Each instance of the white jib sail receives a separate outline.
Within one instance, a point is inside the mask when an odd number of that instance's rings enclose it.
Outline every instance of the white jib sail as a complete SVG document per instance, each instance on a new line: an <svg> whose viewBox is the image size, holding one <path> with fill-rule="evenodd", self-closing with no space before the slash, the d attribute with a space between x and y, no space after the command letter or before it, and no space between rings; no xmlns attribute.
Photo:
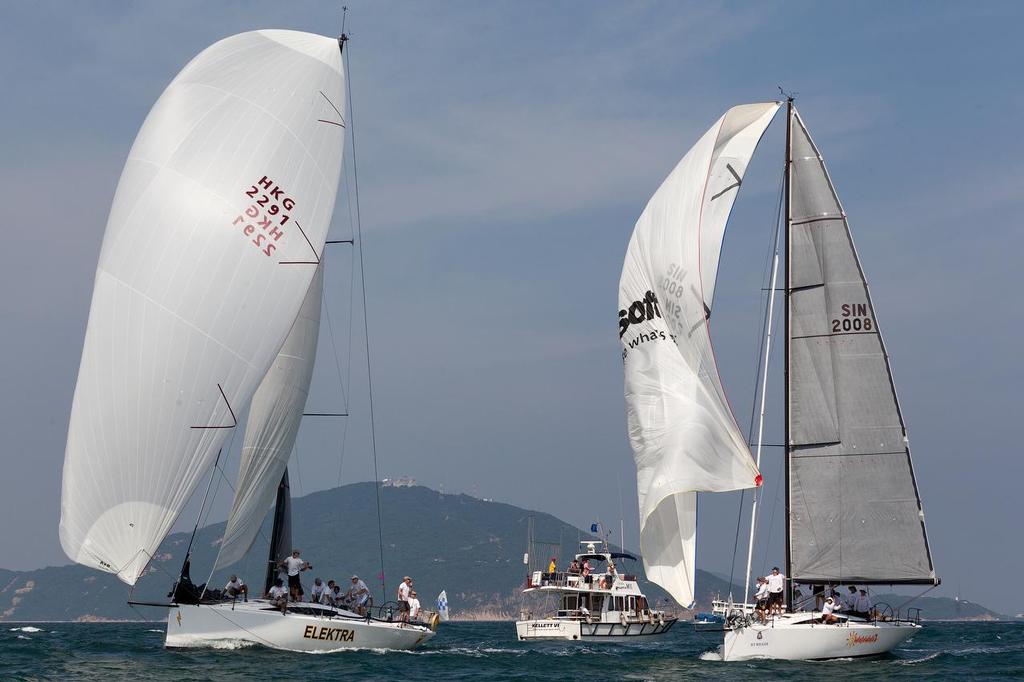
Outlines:
<svg viewBox="0 0 1024 682"><path fill-rule="evenodd" d="M292 31L258 31L225 38L200 54L172 81L148 115L129 154L113 202L101 251L70 422L63 476L60 539L65 552L76 562L114 573L133 585L231 432L235 414L244 409L286 338L316 270L335 202L344 138L344 81L338 44L334 39Z"/></svg>
<svg viewBox="0 0 1024 682"><path fill-rule="evenodd" d="M225 566L241 559L255 540L267 512L275 500L278 486L288 463L298 432L309 390L316 354L323 294L323 263L317 270L295 322L273 364L253 396L248 416L233 504L229 514L217 562L217 566Z"/></svg>
<svg viewBox="0 0 1024 682"><path fill-rule="evenodd" d="M697 491L729 491L757 486L761 479L725 395L715 361L708 326L721 246L728 217L753 150L779 106L778 102L735 106L713 125L679 163L650 200L635 227L624 262L619 291L619 329L622 342L629 437L636 462L641 532L640 545L647 577L667 590L681 605L689 606L694 598L696 511Z"/></svg>

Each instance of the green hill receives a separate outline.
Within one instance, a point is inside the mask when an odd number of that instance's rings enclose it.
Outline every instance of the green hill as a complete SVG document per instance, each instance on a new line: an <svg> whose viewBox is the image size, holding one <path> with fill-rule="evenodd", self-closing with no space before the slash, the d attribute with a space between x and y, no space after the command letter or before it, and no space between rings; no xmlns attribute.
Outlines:
<svg viewBox="0 0 1024 682"><path fill-rule="evenodd" d="M394 599L394 590L404 574L412 575L423 602L430 605L440 590L446 589L454 617L515 618L522 604L521 587L527 574L523 562L531 516L537 543L534 560L548 559L558 546L559 565L564 566L577 550L579 541L591 535L550 515L463 495L443 494L424 487L390 488L380 489L387 599ZM367 481L315 493L293 500L293 543L315 567L305 580L308 584L314 576L346 582L353 573L361 575L381 603L380 567L375 486ZM75 565L24 571L0 570L0 621L119 619L162 619L162 609L126 605L130 589L112 575ZM189 536L181 532L168 537L131 595L133 600L163 602L180 569ZM270 526L269 515L258 540L243 561L213 573L212 585L222 587L230 573L238 573L257 591L262 585ZM200 529L193 548L192 577L196 583L206 582L225 524L218 523ZM714 594L729 594L728 581L698 569L698 606L707 609ZM970 617L981 615L962 611L961 616L946 615L951 599L930 599L922 602L927 618ZM652 602L675 609L665 592L649 582L642 585ZM642 575L642 566L628 563L620 569ZM902 603L905 599L894 596L890 603Z"/></svg>
<svg viewBox="0 0 1024 682"><path fill-rule="evenodd" d="M454 616L513 617L521 605L520 589L526 573L523 561L530 517L534 519L534 538L560 545L559 563L564 566L589 534L548 514L462 495L444 494L419 486L380 489L387 599L394 599L393 592L404 574L411 575L425 603L431 603L439 591L446 588ZM345 581L353 574L361 575L381 603L380 566L374 483L366 482L318 492L293 500L293 543L315 567L305 582L317 576ZM0 620L160 619L163 615L159 609L127 606L129 588L109 574L74 565L26 571L0 571ZM179 570L189 537L181 533L169 536L131 595L133 600L163 602ZM257 590L262 584L270 527L270 516L250 553L240 563L215 572L211 584L222 587L230 573L237 573ZM194 545L191 576L196 583L206 582L225 524L218 523L200 529ZM714 593L729 591L725 581L701 571L702 604ZM645 587L650 599L668 603L668 595L649 582ZM552 551L545 545L536 552L546 560ZM623 570L642 573L642 566L623 566Z"/></svg>

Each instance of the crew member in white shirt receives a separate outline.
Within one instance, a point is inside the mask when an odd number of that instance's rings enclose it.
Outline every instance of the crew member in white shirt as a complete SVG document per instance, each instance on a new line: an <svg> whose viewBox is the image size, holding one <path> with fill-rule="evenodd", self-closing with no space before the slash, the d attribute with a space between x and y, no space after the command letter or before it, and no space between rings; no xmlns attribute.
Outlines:
<svg viewBox="0 0 1024 682"><path fill-rule="evenodd" d="M834 597L830 596L826 598L822 608L821 622L824 624L828 624L837 623L839 620L833 613L836 607L836 602Z"/></svg>
<svg viewBox="0 0 1024 682"><path fill-rule="evenodd" d="M409 617L409 607L408 600L412 587L412 579L408 576L404 576L403 580L399 585L397 589L397 599L400 610L400 618L401 622L407 622Z"/></svg>
<svg viewBox="0 0 1024 682"><path fill-rule="evenodd" d="M841 610L842 610L848 613L852 612L856 610L857 589L853 584L848 587L848 594L844 595L841 604Z"/></svg>
<svg viewBox="0 0 1024 682"><path fill-rule="evenodd" d="M232 599L236 599L238 596L242 596L243 600L247 602L248 589L244 582L239 579L236 575L231 575L228 583L225 585L224 592L226 596Z"/></svg>
<svg viewBox="0 0 1024 682"><path fill-rule="evenodd" d="M409 594L408 605L409 603L409 620L416 620L421 612L421 605L417 597L417 594L415 590L411 590Z"/></svg>
<svg viewBox="0 0 1024 682"><path fill-rule="evenodd" d="M281 609L282 615L286 612L288 597L288 591L284 586L282 579L276 579L274 586L271 587L268 593L268 598L273 604L275 606Z"/></svg>
<svg viewBox="0 0 1024 682"><path fill-rule="evenodd" d="M323 599L326 594L326 588L320 577L315 578L314 583L311 589L310 600L311 603L323 603Z"/></svg>
<svg viewBox="0 0 1024 682"><path fill-rule="evenodd" d="M292 601L301 602L304 593L301 585L300 574L303 571L312 569L314 567L306 561L300 558L300 550L295 549L290 557L288 557L279 565L287 572L288 580L288 586Z"/></svg>
<svg viewBox="0 0 1024 682"><path fill-rule="evenodd" d="M757 577L757 589L755 595L755 610L758 615L761 622L766 623L767 619L767 615L769 596L768 585L767 580L763 577Z"/></svg>
<svg viewBox="0 0 1024 682"><path fill-rule="evenodd" d="M870 618L870 613L872 604L870 598L864 589L860 589L856 598L854 609L850 614L867 619Z"/></svg>
<svg viewBox="0 0 1024 682"><path fill-rule="evenodd" d="M773 567L771 573L766 577L769 595L769 609L772 615L777 615L783 613L784 602L783 598L785 583L785 575L781 574L778 567Z"/></svg>
<svg viewBox="0 0 1024 682"><path fill-rule="evenodd" d="M349 603L359 615L365 615L366 606L369 596L369 591L365 583L356 575L351 576L351 585L345 597Z"/></svg>
<svg viewBox="0 0 1024 682"><path fill-rule="evenodd" d="M341 608L345 606L346 601L345 594L340 591L340 586L336 584L331 584L328 590L325 594L324 603L337 608ZM332 583L335 581L329 581Z"/></svg>

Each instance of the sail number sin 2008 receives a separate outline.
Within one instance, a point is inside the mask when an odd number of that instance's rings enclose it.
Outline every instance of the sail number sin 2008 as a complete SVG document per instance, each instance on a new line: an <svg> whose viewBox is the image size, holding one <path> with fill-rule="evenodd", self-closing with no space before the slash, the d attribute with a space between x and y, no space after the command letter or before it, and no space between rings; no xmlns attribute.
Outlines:
<svg viewBox="0 0 1024 682"><path fill-rule="evenodd" d="M845 303L840 306L841 314L840 318L831 320L831 329L832 333L852 332L869 332L874 331L874 325L869 313L867 304L863 303L859 303L853 304Z"/></svg>
<svg viewBox="0 0 1024 682"><path fill-rule="evenodd" d="M291 218L285 211L291 212L295 206L295 202L282 188L264 175L262 178L245 191L246 196L255 201L232 221L232 225L240 225L243 233L252 238L251 242L267 257L272 256L279 241L285 234L282 228Z"/></svg>

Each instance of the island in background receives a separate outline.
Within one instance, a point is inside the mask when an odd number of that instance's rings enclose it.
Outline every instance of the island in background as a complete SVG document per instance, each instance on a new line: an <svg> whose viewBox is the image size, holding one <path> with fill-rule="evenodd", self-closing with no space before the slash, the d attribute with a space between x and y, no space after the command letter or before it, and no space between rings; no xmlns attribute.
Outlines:
<svg viewBox="0 0 1024 682"><path fill-rule="evenodd" d="M432 604L439 591L446 590L454 620L512 620L524 607L536 609L537 605L525 602L521 590L527 573L523 561L531 517L536 541L535 566L557 554L560 566L566 565L583 540L594 536L551 515L460 494L447 494L409 484L380 487L387 600L404 574L412 575L424 606ZM316 569L304 575L306 584L317 576L347 584L350 575L360 574L380 604L381 596L376 490L371 481L313 493L293 500L293 542ZM0 570L0 622L162 620L166 617L164 609L127 606L128 588L112 575L75 565L24 571ZM164 602L180 568L190 535L181 532L168 537L132 594L133 600ZM1007 618L979 605L963 600L923 597L914 602L929 620L999 620ZM213 572L211 585L221 588L230 574L237 573L257 591L261 590L270 528L269 516L254 546L240 563ZM206 583L225 525L222 521L200 529L193 548L192 580ZM743 589L712 573L697 570L697 610L707 610L716 595L740 594ZM686 618L690 616L653 583L641 582L651 602ZM910 597L876 592L873 598L898 606ZM620 570L643 576L642 564L627 562Z"/></svg>

